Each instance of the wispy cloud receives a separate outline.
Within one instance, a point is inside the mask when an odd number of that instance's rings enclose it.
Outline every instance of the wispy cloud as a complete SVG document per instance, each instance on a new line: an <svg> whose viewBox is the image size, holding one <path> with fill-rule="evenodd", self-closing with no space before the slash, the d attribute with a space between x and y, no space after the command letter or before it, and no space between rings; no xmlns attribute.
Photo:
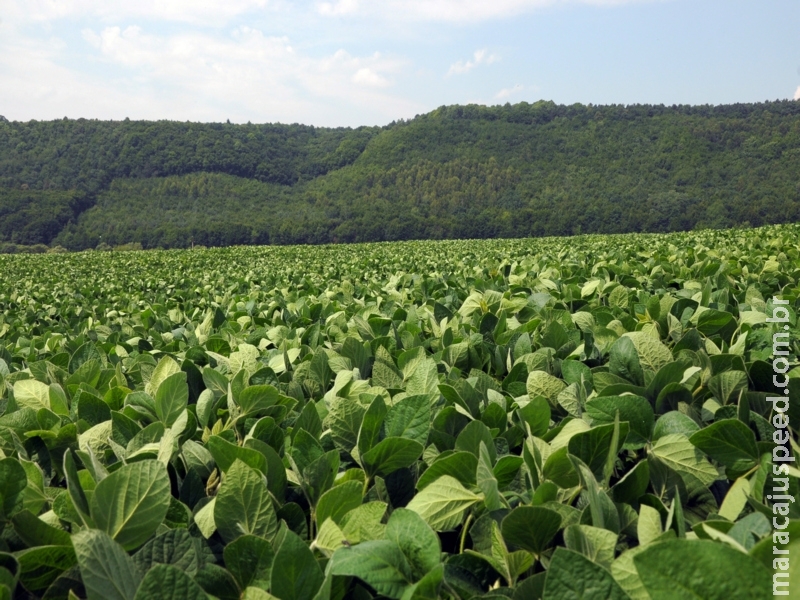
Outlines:
<svg viewBox="0 0 800 600"><path fill-rule="evenodd" d="M799 85L794 94L794 100L800 100L800 87Z"/></svg>
<svg viewBox="0 0 800 600"><path fill-rule="evenodd" d="M8 0L3 2L5 12L15 20L42 22L90 17L108 22L117 22L129 19L168 21L181 22L214 26L223 25L234 17L276 6L282 6L282 0L226 0L222 2L218 0L140 0L124 2L111 2L107 0Z"/></svg>
<svg viewBox="0 0 800 600"><path fill-rule="evenodd" d="M357 13L359 10L359 0L338 0L334 2L322 2L317 5L317 9L321 15L332 16L347 15Z"/></svg>
<svg viewBox="0 0 800 600"><path fill-rule="evenodd" d="M601 6L613 6L632 3L653 2L659 0L494 0L490 2L483 0L384 0L380 2L358 3L358 0L338 0L334 2L324 2L317 5L320 13L330 16L352 15L377 16L394 19L465 23L504 18L533 11L537 9L562 4L573 4L578 3Z"/></svg>
<svg viewBox="0 0 800 600"><path fill-rule="evenodd" d="M460 60L450 66L447 75L449 76L455 74L463 74L467 73L477 66L485 64L486 65L491 64L499 59L496 55L488 53L486 49L475 50L472 58L466 61Z"/></svg>
<svg viewBox="0 0 800 600"><path fill-rule="evenodd" d="M342 49L319 58L295 49L286 36L268 36L259 30L243 26L224 36L192 31L160 36L140 26L110 26L97 30L87 28L82 31L89 60L110 67L111 77L90 76L59 65L59 53L64 49L55 38L48 44L19 38L15 44L0 41L0 106L16 106L19 114L8 114L9 118L53 118L61 116L111 118L162 118L208 120L308 122L310 114L317 115L315 123L332 125L377 123L425 111L423 107L392 91L394 78L408 67L404 59L376 53L360 57ZM344 124L342 113L345 108L352 113ZM351 123L352 114L359 114L359 122Z"/></svg>
<svg viewBox="0 0 800 600"><path fill-rule="evenodd" d="M524 90L524 86L520 84L517 84L512 87L508 88L504 88L500 90L495 94L494 98L498 100L505 99L517 94Z"/></svg>

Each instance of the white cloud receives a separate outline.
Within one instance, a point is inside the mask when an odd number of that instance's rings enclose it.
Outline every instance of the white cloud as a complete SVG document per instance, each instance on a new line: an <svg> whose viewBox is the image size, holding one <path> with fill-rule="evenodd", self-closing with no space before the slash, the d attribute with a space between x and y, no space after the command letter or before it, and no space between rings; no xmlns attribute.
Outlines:
<svg viewBox="0 0 800 600"><path fill-rule="evenodd" d="M62 46L55 40L48 45L18 37L14 43L7 38L0 41L0 105L9 119L74 117L171 119L208 121L301 122L323 125L358 125L383 122L424 112L424 107L391 92L394 77L402 74L407 65L404 60L378 53L359 57L342 50L318 58L295 50L287 37L268 36L256 29L242 26L223 36L193 31L171 35L155 35L142 26L109 26L100 30L84 29L82 33L87 53L74 63L99 73L93 76L59 65Z"/></svg>
<svg viewBox="0 0 800 600"><path fill-rule="evenodd" d="M601 6L611 6L634 3L653 2L658 0L480 0L389 0L360 4L355 0L339 0L334 3L326 2L318 5L320 13L331 16L350 15L378 16L391 19L455 22L473 22L514 16L541 8L561 4L573 4L577 3Z"/></svg>
<svg viewBox="0 0 800 600"><path fill-rule="evenodd" d="M488 54L486 49L481 49L474 52L472 59L465 61L460 60L451 65L447 74L449 76L455 74L463 74L468 72L477 66L483 64L491 64L499 60L497 56L493 54Z"/></svg>
<svg viewBox="0 0 800 600"><path fill-rule="evenodd" d="M264 0L147 0L121 1L97 0L7 0L4 4L4 12L18 20L41 22L89 17L113 22L129 19L165 20L210 25L220 25L237 16L264 9L273 4L279 5L283 2Z"/></svg>
<svg viewBox="0 0 800 600"><path fill-rule="evenodd" d="M520 92L524 89L524 86L520 84L517 84L512 87L508 88L504 88L497 92L494 97L495 99L499 100L507 98Z"/></svg>
<svg viewBox="0 0 800 600"><path fill-rule="evenodd" d="M317 9L320 14L327 16L333 16L353 14L359 11L359 0L338 0L335 2L323 2L318 4Z"/></svg>
<svg viewBox="0 0 800 600"><path fill-rule="evenodd" d="M794 100L800 100L800 87L799 85L794 94Z"/></svg>

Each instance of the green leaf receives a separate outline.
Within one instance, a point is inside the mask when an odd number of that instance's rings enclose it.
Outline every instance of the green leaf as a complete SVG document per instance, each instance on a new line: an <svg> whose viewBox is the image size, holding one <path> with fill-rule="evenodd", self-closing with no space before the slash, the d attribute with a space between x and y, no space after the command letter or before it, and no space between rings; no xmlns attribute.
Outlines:
<svg viewBox="0 0 800 600"><path fill-rule="evenodd" d="M275 555L271 571L281 576L274 577L271 583L271 593L281 600L305 600L312 599L322 584L324 577L322 571L307 544L293 532L287 531L283 540Z"/></svg>
<svg viewBox="0 0 800 600"><path fill-rule="evenodd" d="M455 450L471 452L476 458L480 456L480 443L485 444L493 465L496 460L496 449L493 438L489 429L485 424L479 421L472 421L465 426L456 439Z"/></svg>
<svg viewBox="0 0 800 600"><path fill-rule="evenodd" d="M159 564L150 569L143 578L135 597L136 600L207 600L208 597L201 587L186 573L173 565Z"/></svg>
<svg viewBox="0 0 800 600"><path fill-rule="evenodd" d="M112 540L104 531L89 529L72 535L72 541L88 600L133 600L141 579L141 575L133 561L119 544Z"/></svg>
<svg viewBox="0 0 800 600"><path fill-rule="evenodd" d="M698 431L692 435L689 441L706 454L721 464L736 472L744 472L756 465L759 458L759 454L754 434L749 427L737 419L725 419L716 422Z"/></svg>
<svg viewBox="0 0 800 600"><path fill-rule="evenodd" d="M644 550L644 546L638 546L626 551L611 564L611 573L614 578L631 598L631 600L651 600L640 578L633 561L635 555Z"/></svg>
<svg viewBox="0 0 800 600"><path fill-rule="evenodd" d="M530 426L531 434L535 436L540 437L546 433L549 427L551 415L551 410L550 405L544 397L534 397L518 411L521 420Z"/></svg>
<svg viewBox="0 0 800 600"><path fill-rule="evenodd" d="M349 481L336 485L324 493L320 498L317 504L315 519L320 526L326 519L331 518L337 525L341 523L342 517L351 510L361 505L362 501L363 484L359 481Z"/></svg>
<svg viewBox="0 0 800 600"><path fill-rule="evenodd" d="M189 395L188 386L186 382L186 373L182 372L178 372L164 379L158 387L155 398L155 407L156 413L160 421L164 423L166 427L171 427L183 411L187 408Z"/></svg>
<svg viewBox="0 0 800 600"><path fill-rule="evenodd" d="M559 546L553 555L547 574L543 598L558 600L580 600L594 598L605 600L629 600L628 596L614 579L609 571L591 561L578 553Z"/></svg>
<svg viewBox="0 0 800 600"><path fill-rule="evenodd" d="M336 396L330 403L328 413L324 420L324 425L330 428L333 441L339 447L349 452L357 445L360 428L366 412L366 408L354 398Z"/></svg>
<svg viewBox="0 0 800 600"><path fill-rule="evenodd" d="M609 358L608 367L610 372L638 386L643 386L645 383L644 376L635 344L629 336L623 336L613 343L609 351Z"/></svg>
<svg viewBox="0 0 800 600"><path fill-rule="evenodd" d="M278 526L275 512L266 485L264 475L237 459L228 470L217 494L213 511L214 521L219 532L227 544L242 535L251 534L271 539L277 531Z"/></svg>
<svg viewBox="0 0 800 600"><path fill-rule="evenodd" d="M673 356L669 349L655 337L649 333L642 331L637 331L624 334L623 338L628 336L633 343L637 353L639 362L642 368L656 373L669 363L673 361Z"/></svg>
<svg viewBox="0 0 800 600"><path fill-rule="evenodd" d="M20 566L19 579L23 586L30 591L39 593L47 589L59 575L76 564L77 560L72 545L44 545L17 552L16 557Z"/></svg>
<svg viewBox="0 0 800 600"><path fill-rule="evenodd" d="M12 519L14 529L19 537L30 547L36 546L55 545L71 545L71 542L69 533L46 523L28 510L23 510L15 515Z"/></svg>
<svg viewBox="0 0 800 600"><path fill-rule="evenodd" d="M168 564L177 567L192 577L196 574L204 562L199 549L199 545L186 529L180 528L166 531L149 540L133 555L133 560L140 572L145 573L152 567L158 564Z"/></svg>
<svg viewBox="0 0 800 600"><path fill-rule="evenodd" d="M251 585L268 589L270 584L273 561L275 556L271 545L266 539L251 535L243 535L224 547L223 554L225 567L235 578L241 590Z"/></svg>
<svg viewBox="0 0 800 600"><path fill-rule="evenodd" d="M569 453L579 458L587 465L598 480L604 480L604 468L609 452L615 455L619 449L621 440L624 440L628 432L628 423L620 423L620 432L617 438L617 447L613 448L615 424L596 426L587 431L577 433L569 440L568 447Z"/></svg>
<svg viewBox="0 0 800 600"><path fill-rule="evenodd" d="M397 437L387 437L360 457L365 470L370 477L377 475L384 477L399 469L413 464L421 455L424 449L423 445L415 440Z"/></svg>
<svg viewBox="0 0 800 600"><path fill-rule="evenodd" d="M22 508L21 504L22 496L26 489L28 483L26 473L19 461L13 458L5 458L0 461L0 499L2 502L2 518L6 519L11 517L17 508Z"/></svg>
<svg viewBox="0 0 800 600"><path fill-rule="evenodd" d="M417 489L422 490L443 475L448 475L453 477L465 486L469 486L476 485L476 472L478 461L477 456L470 452L462 451L458 451L438 459L422 474L417 482Z"/></svg>
<svg viewBox="0 0 800 600"><path fill-rule="evenodd" d="M708 600L766 598L772 582L769 571L747 555L721 543L707 540L684 540L680 539L654 544L635 556L634 563L645 587L653 600L665 600L679 597Z"/></svg>
<svg viewBox="0 0 800 600"><path fill-rule="evenodd" d="M340 548L334 554L331 560L331 571L333 575L357 577L365 582L381 594L390 598L399 599L407 585L412 583L411 568L399 546L395 542L388 540L376 540L362 543L356 546Z"/></svg>
<svg viewBox="0 0 800 600"><path fill-rule="evenodd" d="M441 551L441 543L439 537L419 515L410 509L398 508L393 511L387 525L385 534L387 539L396 543L408 561L416 578L420 578L437 567L440 563Z"/></svg>
<svg viewBox="0 0 800 600"><path fill-rule="evenodd" d="M689 417L676 410L668 412L660 416L656 422L652 437L653 441L670 434L682 434L689 438L692 434L700 429L699 425Z"/></svg>
<svg viewBox="0 0 800 600"><path fill-rule="evenodd" d="M168 356L164 356L159 362L154 370L153 370L149 380L145 386L144 392L151 397L155 395L162 382L172 375L180 373L180 367L175 360Z"/></svg>
<svg viewBox="0 0 800 600"><path fill-rule="evenodd" d="M529 373L526 384L527 392L531 400L539 396L545 397L551 404L555 406L558 395L566 386L565 382L543 371L536 370Z"/></svg>
<svg viewBox="0 0 800 600"><path fill-rule="evenodd" d="M619 421L629 423L629 431L627 436L624 440L623 448L630 449L637 449L643 447L651 438L655 422L655 416L651 405L645 398L630 395L622 396L607 396L594 398L586 403L586 412L592 420L593 425L603 425L613 423L618 410L619 412Z"/></svg>
<svg viewBox="0 0 800 600"><path fill-rule="evenodd" d="M223 473L227 472L237 459L238 460L265 475L267 474L267 461L265 456L256 450L231 443L220 436L215 435L209 438L206 447L213 457L217 466Z"/></svg>
<svg viewBox="0 0 800 600"><path fill-rule="evenodd" d="M540 506L519 506L509 513L502 521L502 535L506 542L524 549L538 556L546 549L561 527L562 517L554 511Z"/></svg>
<svg viewBox="0 0 800 600"><path fill-rule="evenodd" d="M465 511L482 500L482 496L477 495L464 488L458 480L448 475L444 475L424 488L412 499L407 508L417 513L436 531L446 531L454 529L462 521Z"/></svg>
<svg viewBox="0 0 800 600"><path fill-rule="evenodd" d="M436 362L430 358L426 358L420 362L406 382L405 391L409 396L416 395L424 395L429 396L432 394L438 394L438 386L439 382Z"/></svg>
<svg viewBox="0 0 800 600"><path fill-rule="evenodd" d="M614 559L614 553L618 538L617 534L606 529L588 525L577 524L568 526L564 531L564 539L566 547L571 550L578 552L604 568L609 569Z"/></svg>
<svg viewBox="0 0 800 600"><path fill-rule="evenodd" d="M341 527L346 539L352 543L356 543L383 538L385 534L385 526L382 522L387 506L385 502L376 501L364 504L348 512L341 522Z"/></svg>
<svg viewBox="0 0 800 600"><path fill-rule="evenodd" d="M358 437L358 445L359 454L363 456L378 443L382 436L387 412L385 402L382 396L376 396L365 413L363 418Z"/></svg>
<svg viewBox="0 0 800 600"><path fill-rule="evenodd" d="M685 435L677 434L669 434L659 438L652 447L651 453L666 465L683 477L692 477L705 486L709 486L718 476L717 470L708 462L702 454L689 440Z"/></svg>
<svg viewBox="0 0 800 600"><path fill-rule="evenodd" d="M476 473L476 481L479 488L484 496L484 504L489 512L501 509L505 504L499 493L497 481L493 473L491 459L485 443L481 440L480 445L480 453Z"/></svg>
<svg viewBox="0 0 800 600"><path fill-rule="evenodd" d="M237 400L243 414L251 414L269 408L277 403L280 397L279 391L274 387L270 385L254 385L246 388L239 393Z"/></svg>
<svg viewBox="0 0 800 600"><path fill-rule="evenodd" d="M43 408L50 409L50 389L48 385L34 379L17 380L13 385L14 397L15 401L19 407L27 407L38 411Z"/></svg>
<svg viewBox="0 0 800 600"><path fill-rule="evenodd" d="M90 504L90 514L97 527L107 533L128 551L141 545L154 533L165 517L170 504L170 481L166 470L162 464L156 461L147 460L125 465L102 480L94 491Z"/></svg>
<svg viewBox="0 0 800 600"><path fill-rule="evenodd" d="M424 445L427 441L431 418L431 401L429 396L422 395L407 396L391 407L386 415L385 424L385 432L387 437L402 437L414 440Z"/></svg>

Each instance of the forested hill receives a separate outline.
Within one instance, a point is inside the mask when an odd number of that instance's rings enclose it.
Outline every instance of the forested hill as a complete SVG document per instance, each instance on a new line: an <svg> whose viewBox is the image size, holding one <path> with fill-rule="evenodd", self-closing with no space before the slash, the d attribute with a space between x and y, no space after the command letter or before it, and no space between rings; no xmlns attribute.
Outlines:
<svg viewBox="0 0 800 600"><path fill-rule="evenodd" d="M800 101L715 106L565 106L547 102L498 106L451 106L383 127L325 128L297 125L208 124L167 122L73 120L13 122L0 118L0 242L61 245L73 249L140 241L145 247L184 247L191 244L314 243L430 238L512 237L601 232L661 231L794 221L800 220Z"/></svg>

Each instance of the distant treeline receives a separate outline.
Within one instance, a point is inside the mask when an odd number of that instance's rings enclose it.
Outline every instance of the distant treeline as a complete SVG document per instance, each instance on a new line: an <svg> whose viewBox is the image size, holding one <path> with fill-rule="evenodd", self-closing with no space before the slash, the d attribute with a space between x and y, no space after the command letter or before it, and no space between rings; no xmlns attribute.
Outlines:
<svg viewBox="0 0 800 600"><path fill-rule="evenodd" d="M676 230L800 221L800 101L715 106L559 105L545 101L501 106L451 106L383 127L321 128L310 126L78 120L10 122L0 118L0 243L58 245L71 249L137 243L147 247L184 247L192 245L315 243L432 238L479 238Z"/></svg>

